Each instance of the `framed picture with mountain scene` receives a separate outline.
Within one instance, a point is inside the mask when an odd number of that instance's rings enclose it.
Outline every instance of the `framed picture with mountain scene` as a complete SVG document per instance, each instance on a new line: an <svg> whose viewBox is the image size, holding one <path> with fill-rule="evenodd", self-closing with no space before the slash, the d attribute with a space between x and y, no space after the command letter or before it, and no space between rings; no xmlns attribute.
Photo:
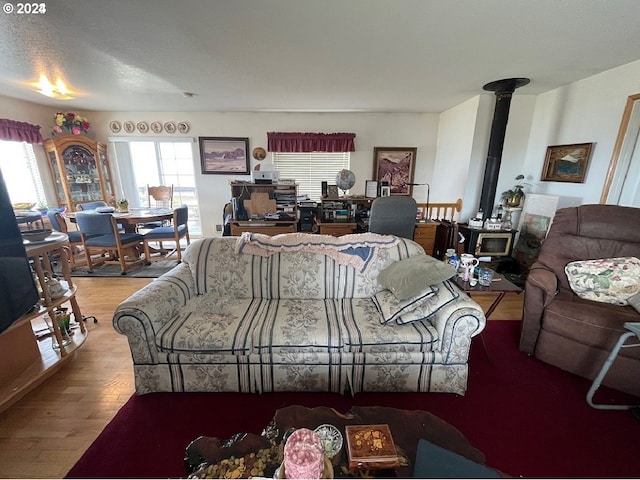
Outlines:
<svg viewBox="0 0 640 480"><path fill-rule="evenodd" d="M201 162L201 170L203 174L250 174L250 161L248 153L249 147L249 139L242 137L199 137L199 142Z"/></svg>
<svg viewBox="0 0 640 480"><path fill-rule="evenodd" d="M584 183L588 164L594 143L582 143L580 144L573 144L549 146L546 153L545 161L541 177L541 181L571 182L569 183Z"/></svg>
<svg viewBox="0 0 640 480"><path fill-rule="evenodd" d="M417 147L374 147L374 168L375 180L379 183L384 181L388 182L391 195L411 195L416 159Z"/></svg>

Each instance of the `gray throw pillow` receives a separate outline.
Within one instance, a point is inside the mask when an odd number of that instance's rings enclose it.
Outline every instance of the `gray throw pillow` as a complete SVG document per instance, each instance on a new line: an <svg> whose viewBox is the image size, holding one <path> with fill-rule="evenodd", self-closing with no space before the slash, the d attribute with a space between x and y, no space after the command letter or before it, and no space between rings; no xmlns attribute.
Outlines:
<svg viewBox="0 0 640 480"><path fill-rule="evenodd" d="M452 265L445 263L427 255L417 255L393 263L379 273L377 279L379 284L393 293L397 298L401 300L413 297L424 291L430 286L444 281L451 278L456 274L456 270Z"/></svg>
<svg viewBox="0 0 640 480"><path fill-rule="evenodd" d="M627 298L629 305L633 306L634 309L640 313L640 292L639 292Z"/></svg>

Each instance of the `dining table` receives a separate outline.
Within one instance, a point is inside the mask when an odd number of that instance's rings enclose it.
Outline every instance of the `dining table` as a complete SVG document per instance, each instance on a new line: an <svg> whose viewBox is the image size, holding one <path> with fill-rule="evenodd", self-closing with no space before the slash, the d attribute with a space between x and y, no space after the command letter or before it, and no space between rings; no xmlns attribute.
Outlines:
<svg viewBox="0 0 640 480"><path fill-rule="evenodd" d="M144 224L154 222L163 222L173 219L173 209L169 208L144 208L134 207L125 212L116 211L112 212L101 212L94 210L83 211L82 213L86 213L111 214L118 222L126 233L136 233L138 224ZM67 212L64 214L71 222L75 223L75 218L77 214L82 212Z"/></svg>
<svg viewBox="0 0 640 480"><path fill-rule="evenodd" d="M33 229L35 224L40 228L44 228L44 225L41 213L37 211L31 210L14 210L16 220L19 225L24 225L28 229Z"/></svg>

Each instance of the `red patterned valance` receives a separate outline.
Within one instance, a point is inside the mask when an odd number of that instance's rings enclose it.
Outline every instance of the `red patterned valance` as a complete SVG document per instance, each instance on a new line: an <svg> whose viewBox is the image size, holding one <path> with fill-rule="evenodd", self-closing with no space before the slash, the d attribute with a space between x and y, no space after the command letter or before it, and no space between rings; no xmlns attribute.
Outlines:
<svg viewBox="0 0 640 480"><path fill-rule="evenodd" d="M11 141L25 142L33 144L43 144L43 138L40 132L40 126L22 122L6 119L0 119L0 140Z"/></svg>
<svg viewBox="0 0 640 480"><path fill-rule="evenodd" d="M354 144L355 133L309 133L287 132L268 132L268 150L272 152L346 152L355 151L355 142Z"/></svg>

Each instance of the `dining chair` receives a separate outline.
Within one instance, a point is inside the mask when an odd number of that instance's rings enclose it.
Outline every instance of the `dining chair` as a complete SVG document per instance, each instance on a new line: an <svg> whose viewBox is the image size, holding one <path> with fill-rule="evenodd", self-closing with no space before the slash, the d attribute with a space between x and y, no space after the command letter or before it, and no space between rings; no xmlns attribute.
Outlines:
<svg viewBox="0 0 640 480"><path fill-rule="evenodd" d="M169 186L150 186L147 183L148 208L167 208L171 209L173 204L173 185ZM169 225L168 222L157 221L144 223L138 225L138 230L149 230L155 228Z"/></svg>
<svg viewBox="0 0 640 480"><path fill-rule="evenodd" d="M76 215L76 221L81 235L82 243L89 272L92 272L94 267L107 263L115 263L120 265L122 275L125 275L127 270L143 263L140 253L140 245L143 240L143 235L136 233L123 233L119 231L117 222L114 216L109 214L81 212ZM91 253L99 253L102 257L95 263L93 259Z"/></svg>
<svg viewBox="0 0 640 480"><path fill-rule="evenodd" d="M82 240L80 231L74 230L69 231L67 223L61 212L57 210L51 210L47 212L47 216L53 230L67 235L69 246L68 254L70 265L72 270L79 266L87 265L84 261L84 253L82 249Z"/></svg>
<svg viewBox="0 0 640 480"><path fill-rule="evenodd" d="M77 204L77 207L79 211L95 210L95 209L99 207L108 206L106 202L104 201L92 201L94 202L89 202Z"/></svg>
<svg viewBox="0 0 640 480"><path fill-rule="evenodd" d="M184 248L180 244L181 238L186 238L186 244L190 245L190 239L188 227L188 205L182 205L174 209L171 226L165 226L157 227L148 232L143 235L143 240L145 259L147 263L154 261L166 260L176 252L178 261L181 262L181 253ZM167 253L163 246L164 241L170 241L175 243L175 248ZM157 243L160 256L153 256L150 243Z"/></svg>
<svg viewBox="0 0 640 480"><path fill-rule="evenodd" d="M147 183L148 203L148 208L172 208L173 204L173 185L167 186L149 186Z"/></svg>
<svg viewBox="0 0 640 480"><path fill-rule="evenodd" d="M417 207L416 201L411 196L389 196L387 197L378 197L372 203L369 216L369 232L390 235L394 235L413 240L416 221Z"/></svg>

